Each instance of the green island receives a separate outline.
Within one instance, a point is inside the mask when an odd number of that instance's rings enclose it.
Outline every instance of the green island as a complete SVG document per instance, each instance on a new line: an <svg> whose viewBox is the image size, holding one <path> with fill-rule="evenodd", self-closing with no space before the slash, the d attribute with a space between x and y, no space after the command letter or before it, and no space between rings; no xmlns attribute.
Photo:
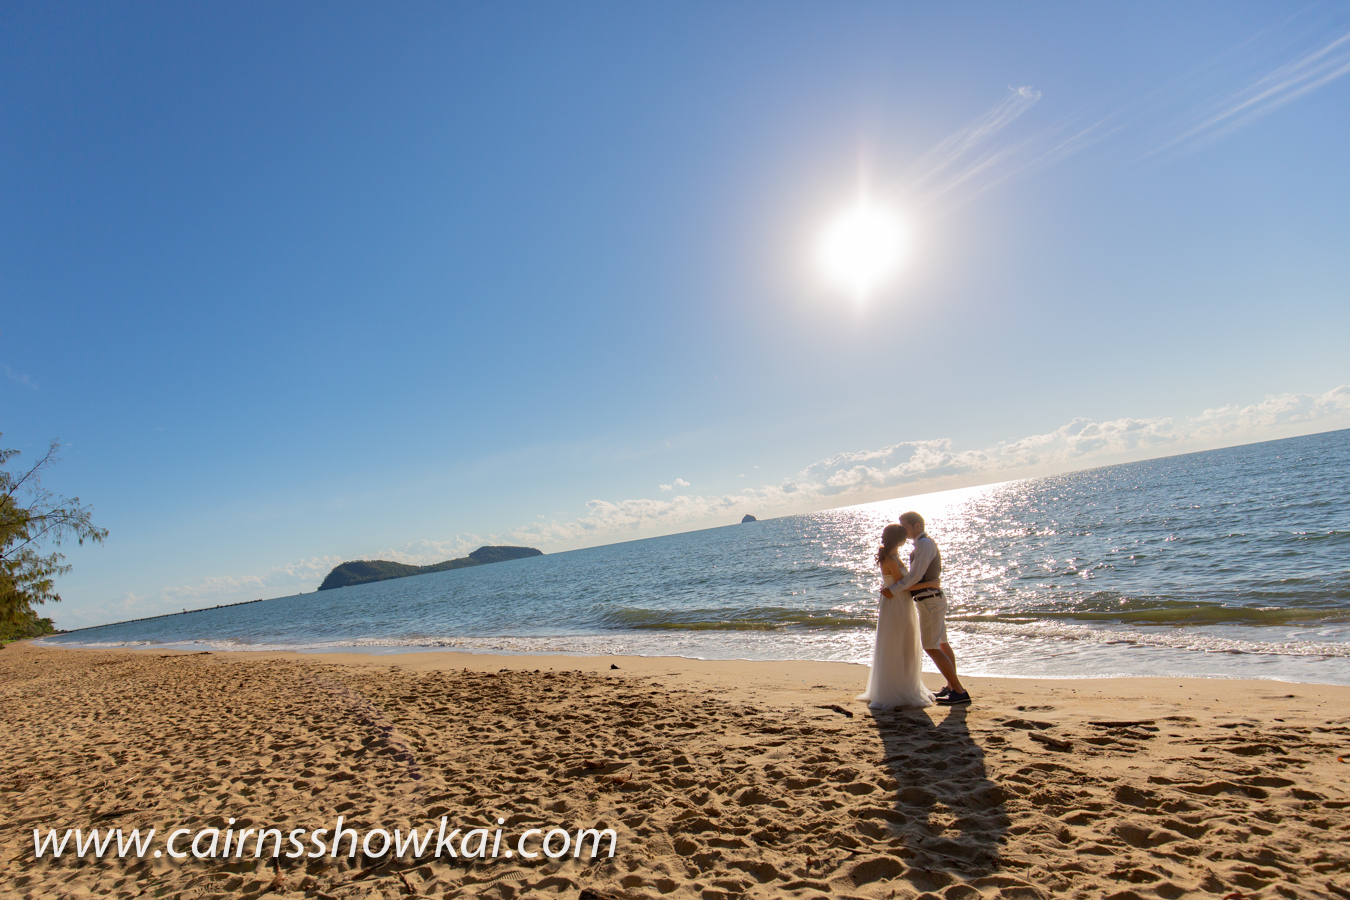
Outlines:
<svg viewBox="0 0 1350 900"><path fill-rule="evenodd" d="M318 589L325 590L378 581L424 574L542 555L542 551L533 548L504 546L483 546L464 557L445 561L427 566L417 566L382 560L360 560L341 563L328 574Z"/></svg>

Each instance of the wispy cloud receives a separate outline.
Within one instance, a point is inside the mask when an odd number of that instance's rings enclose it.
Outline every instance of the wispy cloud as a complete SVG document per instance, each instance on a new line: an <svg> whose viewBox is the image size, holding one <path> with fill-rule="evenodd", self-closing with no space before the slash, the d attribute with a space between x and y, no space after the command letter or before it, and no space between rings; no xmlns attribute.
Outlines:
<svg viewBox="0 0 1350 900"><path fill-rule="evenodd" d="M1079 469L1135 458L1148 458L1202 448L1260 440L1292 433L1350 427L1350 384L1319 394L1285 394L1269 397L1256 404L1223 406L1178 420L1171 418L1120 418L1103 422L1079 417L1052 431L1001 442L982 448L957 448L950 439L900 442L875 449L845 452L813 463L778 482L723 495L683 496L666 499L591 500L585 514L573 520L535 523L505 533L510 542L545 546L569 546L733 521L745 512L778 513L823 508L895 495L900 491L932 490L1035 474Z"/></svg>
<svg viewBox="0 0 1350 900"><path fill-rule="evenodd" d="M1350 30L1328 42L1303 50L1293 59L1283 63L1245 86L1214 99L1196 110L1199 119L1157 147L1156 152L1187 144L1216 139L1308 93L1350 73Z"/></svg>
<svg viewBox="0 0 1350 900"><path fill-rule="evenodd" d="M670 492L679 489L687 488L691 486L690 482L686 481L681 478L676 478L672 484L665 484L659 485L659 489L663 492Z"/></svg>
<svg viewBox="0 0 1350 900"><path fill-rule="evenodd" d="M313 557L270 569L261 574L247 575L230 575L206 577L183 585L167 587L160 592L160 597L168 604L185 603L199 606L205 601L250 594L278 596L278 592L312 590L327 572L342 561L340 557L332 556Z"/></svg>
<svg viewBox="0 0 1350 900"><path fill-rule="evenodd" d="M485 544L496 543L494 535L481 535L472 534L458 534L446 540L419 540L398 548L388 548L373 552L363 558L387 560L412 565L425 565L466 556L469 552Z"/></svg>
<svg viewBox="0 0 1350 900"><path fill-rule="evenodd" d="M929 204L963 185L967 186L993 171L1012 157L1025 145L1025 140L1001 145L993 143L996 138L1040 100L1041 93L1028 85L1011 89L1005 98L975 120L940 142L909 166L899 179L895 190L922 204Z"/></svg>
<svg viewBox="0 0 1350 900"><path fill-rule="evenodd" d="M0 363L0 369L2 369L9 380L35 391L40 391L39 386L34 382L25 374L21 373L17 373L7 365Z"/></svg>
<svg viewBox="0 0 1350 900"><path fill-rule="evenodd" d="M1048 125L1018 128L1016 123L1042 99L1042 93L1029 85L1009 89L1008 94L986 112L933 147L913 163L885 191L900 198L909 208L922 208L932 212L945 212L966 204L997 185L1029 171L1061 161L1125 128L1119 114L1093 119L1083 116L1063 118Z"/></svg>
<svg viewBox="0 0 1350 900"><path fill-rule="evenodd" d="M459 534L450 538L373 551L362 556L421 565L458 557L483 544L525 545L555 550L734 522L748 511L760 516L814 510L932 490L1091 467L1129 459L1142 459L1199 449L1350 426L1350 384L1319 394L1280 394L1250 405L1231 404L1182 418L1121 418L1105 421L1077 418L1051 431L1000 442L981 448L958 448L951 439L899 442L872 449L843 452L814 462L775 482L724 494L588 501L584 513L572 519L539 521L494 534ZM332 567L344 560L333 555L305 559L258 574L212 576L164 589L150 596L125 595L119 602L99 611L98 619L127 618L313 590Z"/></svg>
<svg viewBox="0 0 1350 900"><path fill-rule="evenodd" d="M61 627L76 627L114 621L146 617L254 599L278 597L314 590L325 575L343 559L336 556L318 556L271 568L261 573L207 576L183 584L168 586L156 592L141 594L126 591L117 600L98 609L67 614L58 609Z"/></svg>
<svg viewBox="0 0 1350 900"><path fill-rule="evenodd" d="M1038 122L1030 112L1042 102L1042 92L1031 86L1017 86L976 119L939 142L911 164L885 189L910 207L940 213L962 206L1003 182L1059 162L1115 136L1142 157L1199 146L1224 137L1276 109L1350 73L1350 33L1318 21L1295 35L1289 22L1253 36L1232 51L1197 67L1185 76L1133 92L1108 110L1066 112L1052 122Z"/></svg>

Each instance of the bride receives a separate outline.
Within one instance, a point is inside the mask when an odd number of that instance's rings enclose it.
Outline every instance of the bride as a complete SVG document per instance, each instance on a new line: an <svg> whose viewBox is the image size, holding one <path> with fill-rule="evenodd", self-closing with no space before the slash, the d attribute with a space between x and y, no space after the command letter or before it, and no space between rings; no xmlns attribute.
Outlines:
<svg viewBox="0 0 1350 900"><path fill-rule="evenodd" d="M922 654L916 608L909 591L888 590L906 576L906 567L899 557L898 549L908 537L902 524L890 524L883 531L881 544L877 551L876 559L881 568L883 589L871 670L866 691L855 699L869 702L869 709L887 709L897 707L920 708L934 705L935 697L921 681ZM911 590L937 586L926 582L912 586Z"/></svg>

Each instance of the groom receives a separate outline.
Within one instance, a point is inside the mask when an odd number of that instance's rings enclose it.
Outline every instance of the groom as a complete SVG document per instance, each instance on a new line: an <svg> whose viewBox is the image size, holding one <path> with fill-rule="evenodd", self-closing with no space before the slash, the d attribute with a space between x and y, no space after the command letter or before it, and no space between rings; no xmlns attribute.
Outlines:
<svg viewBox="0 0 1350 900"><path fill-rule="evenodd" d="M948 683L937 695L938 703L944 705L962 705L971 703L970 695L964 688L957 674L954 654L947 640L945 620L947 602L941 588L917 590L912 595L917 607L922 645ZM910 511L901 515L899 519L913 545L908 574L893 587L907 591L911 585L927 582L939 582L941 573L941 559L937 544L926 534L924 519L916 512Z"/></svg>

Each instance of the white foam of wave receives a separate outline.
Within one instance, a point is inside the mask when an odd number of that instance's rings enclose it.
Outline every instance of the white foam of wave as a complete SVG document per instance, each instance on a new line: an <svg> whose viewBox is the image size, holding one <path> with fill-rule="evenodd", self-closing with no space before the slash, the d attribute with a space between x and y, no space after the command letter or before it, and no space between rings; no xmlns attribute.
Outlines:
<svg viewBox="0 0 1350 900"><path fill-rule="evenodd" d="M870 657L871 632L860 630L788 637L761 633L715 633L646 635L622 633L544 637L447 637L359 638L306 642L246 642L234 639L208 639L174 642L127 641L123 642L60 642L51 646L86 649L157 649L194 651L245 652L405 652L450 651L480 653L530 654L669 656L696 659L796 659L860 662Z"/></svg>
<svg viewBox="0 0 1350 900"><path fill-rule="evenodd" d="M952 639L963 674L988 677L1085 678L1175 675L1192 677L1257 678L1322 683L1350 683L1350 640L1337 640L1346 629L1318 631L1330 640L1253 640L1239 632L1268 630L1215 626L1205 629L1159 628L1152 630L1122 630L1045 621L1034 623L952 622ZM489 654L675 657L726 660L816 660L866 664L870 661L873 633L866 629L812 633L737 632L653 633L618 632L556 636L413 636L402 638L358 638L321 641L249 643L233 639L175 642L60 642L52 645L98 649L149 649L226 652L239 651L357 652L382 655L411 652L448 651ZM931 662L925 659L925 671L937 674Z"/></svg>
<svg viewBox="0 0 1350 900"><path fill-rule="evenodd" d="M115 641L35 641L39 646L115 649L157 648L232 651L313 651L355 649L426 650L461 650L469 652L554 653L597 655L687 656L691 658L807 659L865 662L870 651L871 632L864 628L815 634L762 632L633 633L627 632L547 637L483 636L460 637L357 638L306 642L249 642L234 638L165 642L141 640ZM1193 652L1350 659L1350 629L1319 629L1320 640L1309 640L1307 630L1285 640L1255 640L1241 635L1252 630L1231 626L1129 630L1045 620L1030 622L952 622L950 631L979 639L978 644L999 644L1005 652L1028 639L1111 645L1130 644Z"/></svg>
<svg viewBox="0 0 1350 900"><path fill-rule="evenodd" d="M1276 640L1253 640L1238 636L1245 630L1231 626L1210 626L1202 628L1160 628L1156 630L1118 630L1066 623L1042 621L1028 624L1010 623L963 623L959 630L977 635L995 636L1010 642L1032 638L1063 641L1089 642L1101 645L1130 644L1194 652L1324 658L1331 659L1350 659L1350 636L1340 642L1334 639L1342 629L1327 629L1325 636L1333 639L1317 641L1302 639Z"/></svg>

